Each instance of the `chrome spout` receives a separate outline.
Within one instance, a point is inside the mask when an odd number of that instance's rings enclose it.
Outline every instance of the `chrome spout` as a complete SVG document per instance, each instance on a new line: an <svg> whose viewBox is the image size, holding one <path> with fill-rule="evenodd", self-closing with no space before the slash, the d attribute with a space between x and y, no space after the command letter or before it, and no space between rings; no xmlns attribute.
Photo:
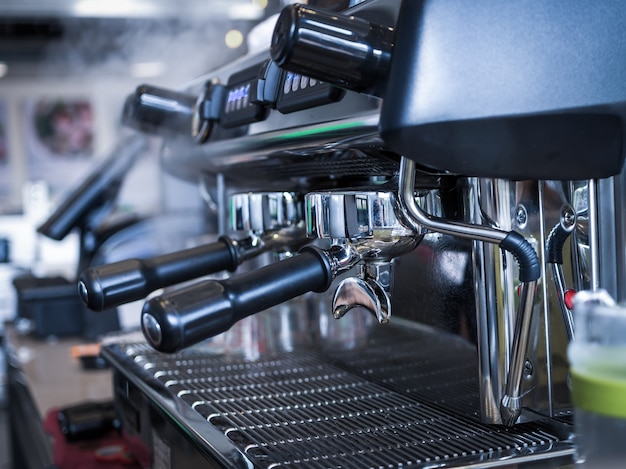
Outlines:
<svg viewBox="0 0 626 469"><path fill-rule="evenodd" d="M352 309L360 307L364 308L376 317L379 324L387 324L391 317L390 278L392 274L392 267L391 263L373 265L367 264L363 265L357 277L350 277L343 280L336 289L333 300L333 318L339 319Z"/></svg>

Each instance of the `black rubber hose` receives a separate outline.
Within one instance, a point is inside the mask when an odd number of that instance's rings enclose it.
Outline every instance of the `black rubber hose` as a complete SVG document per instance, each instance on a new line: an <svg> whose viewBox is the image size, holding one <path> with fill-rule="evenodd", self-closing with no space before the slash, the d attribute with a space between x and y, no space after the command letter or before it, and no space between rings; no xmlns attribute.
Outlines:
<svg viewBox="0 0 626 469"><path fill-rule="evenodd" d="M501 248L511 252L516 259L519 265L519 280L523 282L529 282L539 280L541 273L539 259L535 250L529 242L521 235L515 231L511 231L500 244Z"/></svg>
<svg viewBox="0 0 626 469"><path fill-rule="evenodd" d="M548 263L557 264L563 264L563 247L571 232L564 229L560 222L554 226L549 235L546 244L546 254Z"/></svg>

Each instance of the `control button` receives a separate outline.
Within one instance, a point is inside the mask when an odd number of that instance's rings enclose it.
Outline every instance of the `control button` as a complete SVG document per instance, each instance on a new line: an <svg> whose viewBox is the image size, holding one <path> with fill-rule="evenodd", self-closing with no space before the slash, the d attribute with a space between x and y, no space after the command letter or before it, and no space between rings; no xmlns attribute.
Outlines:
<svg viewBox="0 0 626 469"><path fill-rule="evenodd" d="M293 80L294 74L290 72L286 75L284 86L284 94L289 94L291 90L291 85Z"/></svg>
<svg viewBox="0 0 626 469"><path fill-rule="evenodd" d="M307 88L309 82L309 78L306 76L302 76L300 81L300 85L301 89L303 89Z"/></svg>
<svg viewBox="0 0 626 469"><path fill-rule="evenodd" d="M244 89L243 96L243 106L244 108L248 106L249 105L250 97L250 84L247 84Z"/></svg>
<svg viewBox="0 0 626 469"><path fill-rule="evenodd" d="M250 82L250 103L253 105L266 105L273 107L277 101L280 88L282 82L283 72L273 61L268 60L261 65L257 73L257 79Z"/></svg>
<svg viewBox="0 0 626 469"><path fill-rule="evenodd" d="M300 79L300 75L296 74L295 74L292 81L292 91L295 92L299 89Z"/></svg>

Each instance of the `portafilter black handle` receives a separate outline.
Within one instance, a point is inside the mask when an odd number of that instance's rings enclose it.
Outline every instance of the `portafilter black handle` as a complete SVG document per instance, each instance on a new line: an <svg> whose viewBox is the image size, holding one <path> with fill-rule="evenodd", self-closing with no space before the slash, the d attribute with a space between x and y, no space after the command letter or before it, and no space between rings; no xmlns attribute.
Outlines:
<svg viewBox="0 0 626 469"><path fill-rule="evenodd" d="M172 353L228 330L236 322L246 317L311 291L321 292L328 288L333 278L333 272L329 258L322 249L306 246L297 255L250 272L222 280L204 281L173 292L154 297L147 301L142 312L141 327L148 342L156 349L162 352Z"/></svg>
<svg viewBox="0 0 626 469"><path fill-rule="evenodd" d="M135 92L126 99L122 114L122 121L124 125L149 134L159 134L166 133L185 136L192 136L192 122L197 98L192 95L143 84L136 88Z"/></svg>
<svg viewBox="0 0 626 469"><path fill-rule="evenodd" d="M364 19L295 3L283 9L277 21L273 34L270 50L272 59L279 67L344 88L361 92L365 91L378 94L377 89L388 72L394 36L392 28L371 23Z"/></svg>
<svg viewBox="0 0 626 469"><path fill-rule="evenodd" d="M235 270L241 261L231 239L223 235L217 242L147 259L130 259L100 266L91 267L81 273L78 284L80 297L91 310L100 311L143 298L155 290L223 270Z"/></svg>

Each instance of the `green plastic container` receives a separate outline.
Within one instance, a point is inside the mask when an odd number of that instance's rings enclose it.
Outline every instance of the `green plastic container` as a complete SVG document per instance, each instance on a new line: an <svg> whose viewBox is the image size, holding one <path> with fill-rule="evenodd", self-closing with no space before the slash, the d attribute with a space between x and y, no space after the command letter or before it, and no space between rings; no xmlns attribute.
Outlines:
<svg viewBox="0 0 626 469"><path fill-rule="evenodd" d="M572 390L572 398L575 408L575 439L577 451L577 464L585 468L609 468L626 467L626 308L616 305L605 291L578 293L575 299L574 319L575 323L575 340L569 345L568 352Z"/></svg>

